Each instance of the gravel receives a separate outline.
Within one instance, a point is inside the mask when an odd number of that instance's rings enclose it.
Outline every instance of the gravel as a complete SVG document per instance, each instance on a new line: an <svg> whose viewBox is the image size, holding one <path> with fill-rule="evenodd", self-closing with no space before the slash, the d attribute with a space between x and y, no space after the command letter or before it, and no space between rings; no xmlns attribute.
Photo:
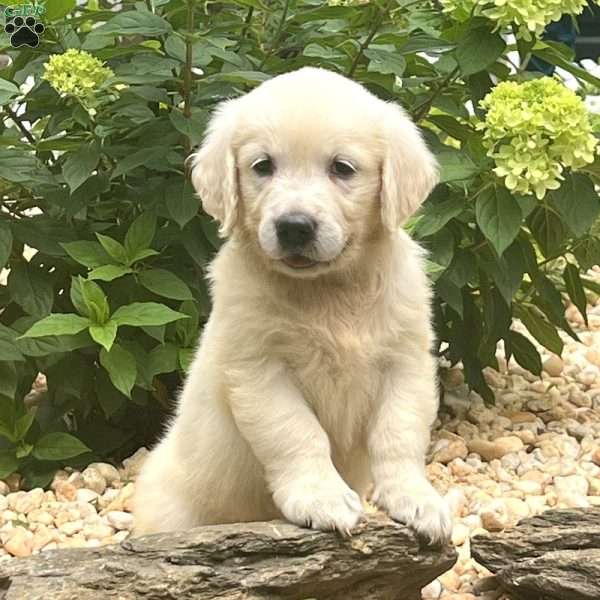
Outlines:
<svg viewBox="0 0 600 600"><path fill-rule="evenodd" d="M494 533L512 527L522 518L535 515L552 508L600 506L600 299L595 297L588 307L588 327L574 305L567 308L566 317L581 339L580 344L561 332L565 346L562 358L552 355L538 344L517 321L513 328L530 338L542 355L543 372L541 377L535 377L512 361L506 364L502 347L498 349L499 372L488 368L484 374L495 394L496 404L488 407L476 393L467 390L461 368L448 368L443 377L445 396L430 446L428 473L434 485L450 504L455 516L452 540L460 553L456 566L422 591L422 599L475 600L502 600L510 598L499 591L493 575L470 557L470 539L473 535ZM20 478L15 474L0 483L0 560L8 560L58 548L95 546L123 541L134 527L131 506L135 478L148 452L142 447L119 468L105 463L92 463L82 472L67 469L57 472L49 490L35 489L26 492L19 489ZM587 274L600 282L599 267Z"/></svg>

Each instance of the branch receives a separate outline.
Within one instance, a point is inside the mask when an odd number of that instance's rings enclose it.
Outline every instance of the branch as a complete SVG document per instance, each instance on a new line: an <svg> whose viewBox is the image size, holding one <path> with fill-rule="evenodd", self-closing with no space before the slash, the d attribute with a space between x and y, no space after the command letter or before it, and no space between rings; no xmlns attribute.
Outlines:
<svg viewBox="0 0 600 600"><path fill-rule="evenodd" d="M347 74L348 77L352 77L357 69L360 60L364 51L370 44L382 23L393 1L389 0L381 9L374 22L371 30L361 45L355 57Z"/></svg>
<svg viewBox="0 0 600 600"><path fill-rule="evenodd" d="M191 97L192 75L193 47L191 36L193 32L194 22L194 0L187 0L187 14L186 25L187 33L185 45L186 45L186 56L183 75L183 94L184 104L183 113L186 118L191 118ZM184 136L184 149L186 158L191 152L192 145L189 136Z"/></svg>
<svg viewBox="0 0 600 600"><path fill-rule="evenodd" d="M13 121L18 128L24 136L32 145L36 146L36 141L31 133L24 125L16 113L7 105L3 107L8 115Z"/></svg>
<svg viewBox="0 0 600 600"><path fill-rule="evenodd" d="M412 531L380 514L370 517L357 527L351 538L302 528L279 521L209 526L176 533L154 535L125 540L120 546L106 546L97 548L56 550L28 558L0 562L0 594L3 600L73 600L108 600L146 598L157 600L213 600L218 597L233 600L286 600L302 598L326 598L330 600L415 600L420 597L420 589L456 563L456 551L449 546L442 548L420 547Z"/></svg>

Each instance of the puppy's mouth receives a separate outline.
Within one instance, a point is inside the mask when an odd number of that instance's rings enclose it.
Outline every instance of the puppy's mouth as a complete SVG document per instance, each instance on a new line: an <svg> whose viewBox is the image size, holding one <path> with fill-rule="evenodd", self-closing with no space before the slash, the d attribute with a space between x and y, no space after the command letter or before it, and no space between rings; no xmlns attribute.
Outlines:
<svg viewBox="0 0 600 600"><path fill-rule="evenodd" d="M280 261L290 268L296 270L309 269L318 265L327 266L340 258L352 243L352 239L348 239L341 251L333 260L317 260L301 254L292 254L281 258Z"/></svg>
<svg viewBox="0 0 600 600"><path fill-rule="evenodd" d="M281 259L284 264L289 267L295 269L306 269L317 265L319 261L310 258L299 254L287 256Z"/></svg>

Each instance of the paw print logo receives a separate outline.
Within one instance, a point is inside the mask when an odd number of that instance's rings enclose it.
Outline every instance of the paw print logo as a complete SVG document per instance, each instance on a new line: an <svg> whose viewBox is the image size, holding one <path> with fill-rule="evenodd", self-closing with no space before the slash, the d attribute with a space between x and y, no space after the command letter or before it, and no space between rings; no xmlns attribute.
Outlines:
<svg viewBox="0 0 600 600"><path fill-rule="evenodd" d="M30 16L24 19L20 16L18 16L5 24L4 31L10 35L10 42L12 47L17 48L24 45L33 48L37 47L39 43L39 36L44 32L45 28L43 24L38 22L34 17Z"/></svg>

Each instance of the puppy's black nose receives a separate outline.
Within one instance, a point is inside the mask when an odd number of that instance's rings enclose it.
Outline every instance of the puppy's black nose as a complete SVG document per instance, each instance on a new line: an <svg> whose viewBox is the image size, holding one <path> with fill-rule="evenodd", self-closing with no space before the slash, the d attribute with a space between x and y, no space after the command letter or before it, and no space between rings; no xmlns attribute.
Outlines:
<svg viewBox="0 0 600 600"><path fill-rule="evenodd" d="M315 220L301 213L289 213L279 218L275 224L277 236L280 246L287 250L300 250L315 239L317 224Z"/></svg>

